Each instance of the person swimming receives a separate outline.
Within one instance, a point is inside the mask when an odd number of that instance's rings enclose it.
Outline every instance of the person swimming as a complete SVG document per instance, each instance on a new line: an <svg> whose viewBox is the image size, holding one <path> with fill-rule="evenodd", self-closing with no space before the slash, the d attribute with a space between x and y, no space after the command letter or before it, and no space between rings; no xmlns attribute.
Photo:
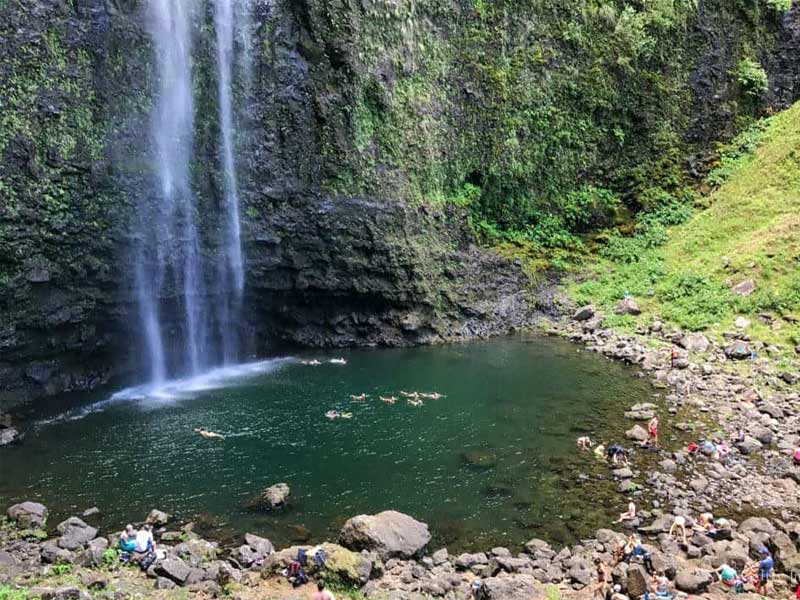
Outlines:
<svg viewBox="0 0 800 600"><path fill-rule="evenodd" d="M351 399L354 401L363 401L367 399L369 397L364 393L360 394L362 395L350 395Z"/></svg>
<svg viewBox="0 0 800 600"><path fill-rule="evenodd" d="M576 441L578 447L582 450L590 450L593 444L591 438L588 436L580 436Z"/></svg>
<svg viewBox="0 0 800 600"><path fill-rule="evenodd" d="M394 396L387 397L379 396L380 400L388 404L394 404L397 402L397 398Z"/></svg>
<svg viewBox="0 0 800 600"><path fill-rule="evenodd" d="M339 412L335 410L330 410L325 413L325 417L331 420L337 419L341 416Z"/></svg>
<svg viewBox="0 0 800 600"><path fill-rule="evenodd" d="M423 406L423 401L419 399L415 398L409 398L407 401L408 404L415 407Z"/></svg>
<svg viewBox="0 0 800 600"><path fill-rule="evenodd" d="M401 390L400 393L403 396L407 398L417 399L421 395L417 392L408 392Z"/></svg>
<svg viewBox="0 0 800 600"><path fill-rule="evenodd" d="M203 437L207 439L218 439L223 441L225 440L224 436L214 432L212 432L203 427L199 427L194 429L195 432L200 434Z"/></svg>
<svg viewBox="0 0 800 600"><path fill-rule="evenodd" d="M340 418L345 419L352 419L353 415L353 413L349 412L343 412L345 413L340 413Z"/></svg>
<svg viewBox="0 0 800 600"><path fill-rule="evenodd" d="M348 362L343 358L335 358L329 360L329 363L334 364L344 365Z"/></svg>
<svg viewBox="0 0 800 600"><path fill-rule="evenodd" d="M315 359L311 359L313 360L303 360L302 359L301 364L309 366L318 366L322 364L320 360Z"/></svg>
<svg viewBox="0 0 800 600"><path fill-rule="evenodd" d="M440 399L444 397L445 396L439 393L435 392L433 393L419 393L419 397L427 399L436 400Z"/></svg>

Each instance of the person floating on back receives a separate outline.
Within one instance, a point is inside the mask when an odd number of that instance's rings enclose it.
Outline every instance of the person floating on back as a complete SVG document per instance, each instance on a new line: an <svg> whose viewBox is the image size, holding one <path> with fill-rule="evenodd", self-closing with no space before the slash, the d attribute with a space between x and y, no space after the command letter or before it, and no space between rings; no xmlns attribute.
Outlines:
<svg viewBox="0 0 800 600"><path fill-rule="evenodd" d="M207 439L218 439L223 441L225 440L224 436L214 432L209 431L203 427L199 427L194 429L195 432L198 433L203 437Z"/></svg>
<svg viewBox="0 0 800 600"><path fill-rule="evenodd" d="M593 445L592 441L589 436L580 436L576 442L578 447L582 450L590 450Z"/></svg>

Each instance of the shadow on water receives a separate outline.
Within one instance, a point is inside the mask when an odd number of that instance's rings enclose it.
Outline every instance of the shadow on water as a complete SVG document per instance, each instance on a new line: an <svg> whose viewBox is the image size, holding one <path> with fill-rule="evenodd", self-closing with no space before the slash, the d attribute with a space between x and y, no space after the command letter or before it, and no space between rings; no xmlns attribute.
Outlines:
<svg viewBox="0 0 800 600"><path fill-rule="evenodd" d="M501 545L515 547L534 536L566 544L606 524L622 502L612 481L600 479L602 461L576 451L575 437L587 433L596 439L619 440L628 425L621 413L634 403L653 399L653 389L633 371L557 339L524 336L465 345L388 350L357 350L315 354L323 364L311 367L297 359L217 385L188 385L153 398L144 393L117 394L114 403L95 396L64 411L28 415L40 419L29 425L24 445L4 451L0 482L0 499L8 503L30 498L49 505L54 522L95 505L102 509L101 526L113 529L144 517L154 506L173 514L178 521L195 523L195 530L229 542L248 530L270 538L278 545L334 537L347 517L394 508L430 523L435 545L444 544L454 551ZM248 501L268 486L284 480L293 488L289 509L267 513L248 510ZM408 405L400 390L444 393L418 407ZM224 442L203 439L192 430L200 424L227 437ZM323 414L332 409L353 414L352 420L327 420ZM395 406L378 401L378 395L399 397ZM330 364L327 359L344 354L347 365ZM369 394L367 402L353 402L350 395Z"/></svg>

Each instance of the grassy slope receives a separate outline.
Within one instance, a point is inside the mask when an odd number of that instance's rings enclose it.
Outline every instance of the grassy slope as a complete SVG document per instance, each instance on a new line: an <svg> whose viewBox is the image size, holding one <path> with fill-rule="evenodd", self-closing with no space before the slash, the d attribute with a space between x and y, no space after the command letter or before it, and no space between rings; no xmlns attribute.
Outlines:
<svg viewBox="0 0 800 600"><path fill-rule="evenodd" d="M754 338L777 344L798 344L800 329L793 321L800 316L800 174L800 108L799 104L771 119L754 153L737 160L726 182L708 197L709 208L701 211L684 224L670 229L667 244L640 252L636 262L617 262L601 259L585 281L571 285L570 291L579 302L595 301L609 309L627 291L634 295L645 312L639 319L611 317L612 325L632 326L649 321L657 314L685 328L719 332L732 329L736 316L745 315L753 321L750 331ZM727 288L746 279L754 279L758 288L752 296L743 300ZM773 326L756 317L766 312L777 319ZM729 257L729 265L725 268L723 257Z"/></svg>

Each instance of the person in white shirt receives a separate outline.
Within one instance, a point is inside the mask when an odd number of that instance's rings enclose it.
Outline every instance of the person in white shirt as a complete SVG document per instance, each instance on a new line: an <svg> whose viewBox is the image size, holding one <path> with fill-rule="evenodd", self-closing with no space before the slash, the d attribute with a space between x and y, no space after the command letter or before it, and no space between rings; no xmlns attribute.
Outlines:
<svg viewBox="0 0 800 600"><path fill-rule="evenodd" d="M151 550L155 551L155 544L152 532L152 526L146 523L141 530L136 533L135 542L136 543L135 552L140 553L144 553Z"/></svg>

